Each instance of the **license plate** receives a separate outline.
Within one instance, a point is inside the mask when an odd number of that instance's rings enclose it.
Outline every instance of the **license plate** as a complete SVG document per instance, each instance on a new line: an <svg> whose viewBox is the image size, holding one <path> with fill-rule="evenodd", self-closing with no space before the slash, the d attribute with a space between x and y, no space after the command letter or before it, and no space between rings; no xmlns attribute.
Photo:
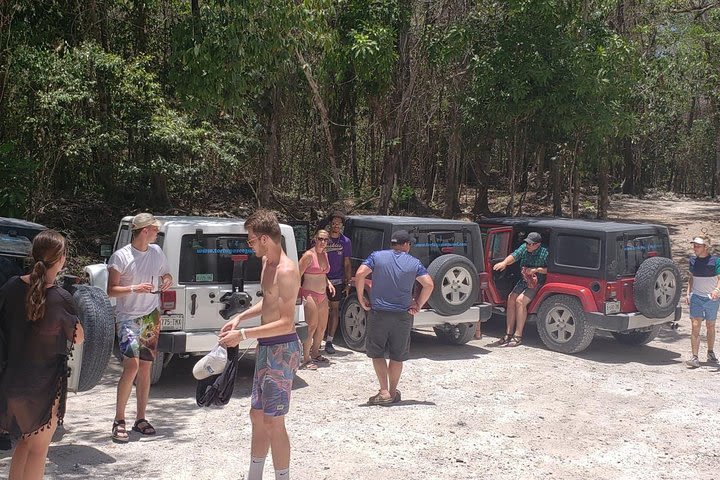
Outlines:
<svg viewBox="0 0 720 480"><path fill-rule="evenodd" d="M605 304L605 314L612 314L619 313L620 311L620 302L618 301L606 301Z"/></svg>
<svg viewBox="0 0 720 480"><path fill-rule="evenodd" d="M160 319L161 321L161 330L181 330L183 327L184 314L167 314L165 315L161 315Z"/></svg>

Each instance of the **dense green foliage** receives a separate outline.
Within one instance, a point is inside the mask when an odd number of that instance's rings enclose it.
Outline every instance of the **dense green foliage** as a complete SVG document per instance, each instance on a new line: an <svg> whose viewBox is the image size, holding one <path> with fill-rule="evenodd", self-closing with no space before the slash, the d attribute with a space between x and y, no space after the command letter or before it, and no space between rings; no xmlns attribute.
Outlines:
<svg viewBox="0 0 720 480"><path fill-rule="evenodd" d="M466 187L476 187L475 213L486 212L491 187L510 191L507 213L519 212L527 192L552 192L540 197L559 213L577 214L579 190L599 193L598 212L602 216L609 192L641 193L648 188L667 188L678 192L713 196L720 193L720 35L720 17L714 5L668 1L492 0L441 2L422 0L305 0L296 2L200 0L98 0L90 2L59 0L9 0L0 6L0 158L0 215L37 217L58 197L87 196L144 209L192 208L215 195L236 195L264 204L288 198L305 198L322 208L346 196L382 212L401 209L445 208L445 215L458 214L458 198Z"/></svg>

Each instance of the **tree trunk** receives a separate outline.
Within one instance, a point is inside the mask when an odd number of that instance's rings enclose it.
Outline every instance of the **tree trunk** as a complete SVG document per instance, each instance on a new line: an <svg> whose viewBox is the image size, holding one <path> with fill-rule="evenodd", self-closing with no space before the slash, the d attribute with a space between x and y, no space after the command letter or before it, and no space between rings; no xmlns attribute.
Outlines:
<svg viewBox="0 0 720 480"><path fill-rule="evenodd" d="M490 164L491 160L492 149L495 141L494 135L489 132L485 132L481 138L477 154L474 165L474 172L478 182L478 188L473 209L473 213L477 216L490 214L489 201L489 185L490 181L487 168Z"/></svg>
<svg viewBox="0 0 720 480"><path fill-rule="evenodd" d="M632 195L636 194L636 185L634 171L635 173L634 162L634 158L632 146L632 141L630 137L624 137L622 144L624 172L624 178L622 190L622 193Z"/></svg>
<svg viewBox="0 0 720 480"><path fill-rule="evenodd" d="M609 167L605 156L601 154L599 158L598 186L597 213L597 219L603 219L607 218L609 202Z"/></svg>
<svg viewBox="0 0 720 480"><path fill-rule="evenodd" d="M279 115L278 92L276 86L269 95L268 103L265 108L267 122L265 130L265 139L266 151L261 168L260 182L258 190L258 196L259 206L264 207L268 206L272 196L273 184L273 167L278 164L277 159L279 152Z"/></svg>
<svg viewBox="0 0 720 480"><path fill-rule="evenodd" d="M338 198L342 193L340 177L340 173L337 165L336 154L333 142L333 136L331 131L329 114L324 101L320 93L319 87L312 74L310 66L306 61L302 53L296 48L295 53L297 58L304 73L312 92L313 102L319 113L321 120L326 142L328 158L330 164L331 174L331 179L333 183L335 197Z"/></svg>
<svg viewBox="0 0 720 480"><path fill-rule="evenodd" d="M448 158L446 174L445 205L443 215L446 218L452 218L456 213L460 211L458 196L458 177L462 144L461 131L461 125L462 119L460 110L459 99L453 101L450 123L451 130L448 148Z"/></svg>
<svg viewBox="0 0 720 480"><path fill-rule="evenodd" d="M556 156L551 163L551 168L553 207L553 216L557 216L559 217L563 215L562 210L562 189L563 177L562 173L564 161L563 154Z"/></svg>
<svg viewBox="0 0 720 480"><path fill-rule="evenodd" d="M394 111L394 117L387 119L385 143L386 143L384 158L383 179L378 208L378 214L388 214L390 210L390 202L397 175L403 139L401 134L404 130L407 114L413 100L417 73L411 66L411 55L409 25L408 23L399 34L398 41L398 51L399 57L392 94L388 97L390 108L383 109L389 117Z"/></svg>
<svg viewBox="0 0 720 480"><path fill-rule="evenodd" d="M146 0L134 0L133 4L134 16L134 29L135 51L136 54L145 53L147 49L147 36L146 27L147 19Z"/></svg>
<svg viewBox="0 0 720 480"><path fill-rule="evenodd" d="M508 167L508 177L509 183L508 187L509 191L509 198L505 213L506 215L511 216L514 209L516 188L516 170L519 147L519 140L517 119L513 123L513 134L512 143L509 148Z"/></svg>
<svg viewBox="0 0 720 480"><path fill-rule="evenodd" d="M579 141L577 139L573 153L572 168L572 181L571 210L571 218L579 218L579 195L580 191L579 160Z"/></svg>

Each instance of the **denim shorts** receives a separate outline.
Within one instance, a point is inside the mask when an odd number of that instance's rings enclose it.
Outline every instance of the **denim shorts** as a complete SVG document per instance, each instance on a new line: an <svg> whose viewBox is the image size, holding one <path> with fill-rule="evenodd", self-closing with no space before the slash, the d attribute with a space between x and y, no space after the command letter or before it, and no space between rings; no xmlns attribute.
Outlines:
<svg viewBox="0 0 720 480"><path fill-rule="evenodd" d="M690 299L690 317L703 319L709 321L716 321L719 307L720 305L720 299L716 300L712 300L711 298L704 296L695 294L691 294Z"/></svg>

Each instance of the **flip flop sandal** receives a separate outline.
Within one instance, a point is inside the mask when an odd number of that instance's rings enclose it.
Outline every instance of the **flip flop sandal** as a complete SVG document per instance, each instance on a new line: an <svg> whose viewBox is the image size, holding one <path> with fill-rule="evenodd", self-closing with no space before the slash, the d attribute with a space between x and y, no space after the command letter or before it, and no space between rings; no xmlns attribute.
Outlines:
<svg viewBox="0 0 720 480"><path fill-rule="evenodd" d="M329 359L320 354L315 357L313 357L313 361L315 362L324 363L329 363Z"/></svg>
<svg viewBox="0 0 720 480"><path fill-rule="evenodd" d="M512 340L513 336L510 334L505 334L504 336L494 342L491 343L485 346L491 347L494 347L503 346L507 344Z"/></svg>
<svg viewBox="0 0 720 480"><path fill-rule="evenodd" d="M394 402L394 396L384 397L379 391L377 394L369 398L368 403L370 405L381 405L390 404Z"/></svg>
<svg viewBox="0 0 720 480"><path fill-rule="evenodd" d="M401 394L400 390L396 390L396 394L394 396L392 400L392 403L399 403L401 400Z"/></svg>
<svg viewBox="0 0 720 480"><path fill-rule="evenodd" d="M114 441L123 443L127 443L129 440L129 436L126 429L126 425L125 420L117 420L113 422L111 433L112 431L111 436Z"/></svg>
<svg viewBox="0 0 720 480"><path fill-rule="evenodd" d="M304 370L312 370L314 371L318 369L318 367L314 362L313 360L309 360L309 361L301 363L299 369Z"/></svg>
<svg viewBox="0 0 720 480"><path fill-rule="evenodd" d="M156 431L154 427L145 419L138 419L132 428L132 430L140 433L144 435L155 435Z"/></svg>
<svg viewBox="0 0 720 480"><path fill-rule="evenodd" d="M522 337L520 336L512 336L512 339L504 346L507 347L516 347L522 345Z"/></svg>

